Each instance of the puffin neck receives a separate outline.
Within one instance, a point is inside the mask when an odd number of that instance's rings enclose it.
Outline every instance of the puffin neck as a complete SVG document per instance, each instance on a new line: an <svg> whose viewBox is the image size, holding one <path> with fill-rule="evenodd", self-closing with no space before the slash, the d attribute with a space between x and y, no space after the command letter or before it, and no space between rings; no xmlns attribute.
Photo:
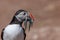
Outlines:
<svg viewBox="0 0 60 40"><path fill-rule="evenodd" d="M9 24L20 24L21 27L23 22L22 20L22 22L17 20L18 19L14 16L12 20Z"/></svg>

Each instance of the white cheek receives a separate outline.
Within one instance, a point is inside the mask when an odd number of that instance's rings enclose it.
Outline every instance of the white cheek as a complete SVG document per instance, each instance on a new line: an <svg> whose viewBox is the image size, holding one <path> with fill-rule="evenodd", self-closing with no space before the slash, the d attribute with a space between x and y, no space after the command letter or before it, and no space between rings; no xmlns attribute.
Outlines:
<svg viewBox="0 0 60 40"><path fill-rule="evenodd" d="M22 12L15 17L24 19L29 15L27 14L23 15L24 12Z"/></svg>
<svg viewBox="0 0 60 40"><path fill-rule="evenodd" d="M17 17L21 17L20 18L24 15L17 15Z"/></svg>
<svg viewBox="0 0 60 40"><path fill-rule="evenodd" d="M18 14L17 17L23 17L24 12L22 12Z"/></svg>

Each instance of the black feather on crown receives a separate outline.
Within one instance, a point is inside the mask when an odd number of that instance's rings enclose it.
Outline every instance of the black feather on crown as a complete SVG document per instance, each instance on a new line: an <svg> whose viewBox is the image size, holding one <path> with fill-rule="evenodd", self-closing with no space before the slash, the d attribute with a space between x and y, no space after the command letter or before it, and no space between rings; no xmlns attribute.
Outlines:
<svg viewBox="0 0 60 40"><path fill-rule="evenodd" d="M21 9L19 10L14 14L16 15L20 14L18 13L25 11L23 12L28 12L25 10Z"/></svg>

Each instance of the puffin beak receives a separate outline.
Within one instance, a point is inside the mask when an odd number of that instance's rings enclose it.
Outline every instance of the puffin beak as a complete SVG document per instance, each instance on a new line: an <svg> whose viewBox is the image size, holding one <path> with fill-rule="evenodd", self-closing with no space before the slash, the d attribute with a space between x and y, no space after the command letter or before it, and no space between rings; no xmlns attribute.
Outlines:
<svg viewBox="0 0 60 40"><path fill-rule="evenodd" d="M29 32L30 30L30 29L33 25L34 19L34 17L31 12L30 14L29 17L30 15L29 26Z"/></svg>
<svg viewBox="0 0 60 40"><path fill-rule="evenodd" d="M34 18L34 16L30 13L29 15L24 22L25 28L26 31L27 25L29 26L28 29L30 32L30 27L33 26ZM28 22L28 23L27 24L27 22Z"/></svg>
<svg viewBox="0 0 60 40"><path fill-rule="evenodd" d="M34 21L34 17L31 12L30 15L29 15L32 20Z"/></svg>

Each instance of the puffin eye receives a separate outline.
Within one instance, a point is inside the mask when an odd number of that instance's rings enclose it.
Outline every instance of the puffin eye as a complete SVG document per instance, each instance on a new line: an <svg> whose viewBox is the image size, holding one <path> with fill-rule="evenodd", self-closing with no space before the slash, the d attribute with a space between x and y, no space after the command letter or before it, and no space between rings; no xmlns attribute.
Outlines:
<svg viewBox="0 0 60 40"><path fill-rule="evenodd" d="M25 15L27 13L22 14Z"/></svg>

